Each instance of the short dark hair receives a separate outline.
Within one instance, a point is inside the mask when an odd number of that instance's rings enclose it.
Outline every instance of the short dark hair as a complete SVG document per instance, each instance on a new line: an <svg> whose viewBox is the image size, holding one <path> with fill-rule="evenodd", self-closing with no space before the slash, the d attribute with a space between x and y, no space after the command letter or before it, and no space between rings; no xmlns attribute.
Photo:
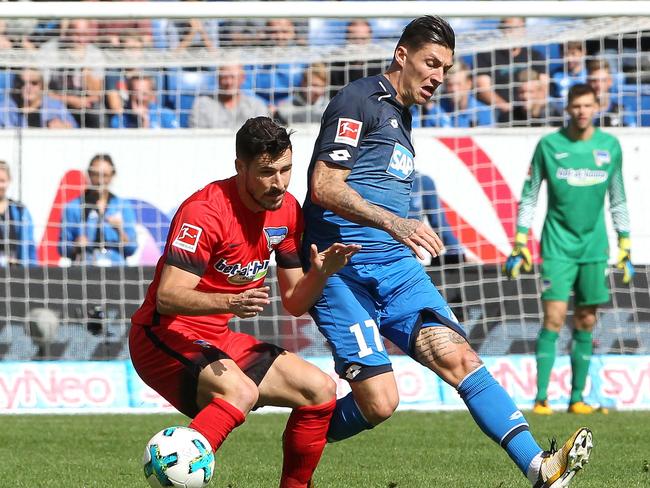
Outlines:
<svg viewBox="0 0 650 488"><path fill-rule="evenodd" d="M412 20L405 28L396 46L404 45L411 48L418 49L425 44L432 43L442 45L448 48L453 52L455 48L455 34L448 22L439 16L426 15Z"/></svg>
<svg viewBox="0 0 650 488"><path fill-rule="evenodd" d="M596 100L598 99L597 95L594 89L588 84L580 83L572 86L569 90L567 100L567 104L571 104L574 99L583 95L592 94Z"/></svg>
<svg viewBox="0 0 650 488"><path fill-rule="evenodd" d="M608 61L602 58L591 58L586 63L586 69L588 74L591 74L596 71L600 70L604 70L611 74L610 65Z"/></svg>
<svg viewBox="0 0 650 488"><path fill-rule="evenodd" d="M236 158L242 161L248 163L263 155L267 155L274 160L283 154L287 149L291 149L292 145L290 139L291 133L286 128L281 126L268 117L260 116L253 118L249 118L238 131L236 135Z"/></svg>

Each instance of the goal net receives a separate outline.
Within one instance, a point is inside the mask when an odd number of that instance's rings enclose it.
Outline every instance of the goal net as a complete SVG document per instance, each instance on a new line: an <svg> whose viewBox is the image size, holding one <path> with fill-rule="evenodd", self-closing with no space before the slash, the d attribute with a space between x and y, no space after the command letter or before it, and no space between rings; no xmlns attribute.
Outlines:
<svg viewBox="0 0 650 488"><path fill-rule="evenodd" d="M97 15L17 18L5 8L0 13L0 74L0 159L6 163L7 196L24 204L32 219L4 213L0 275L0 358L7 360L52 359L126 359L129 317L141 303L167 235L170 218L182 200L207 182L234 174L234 133L249 116L270 115L297 130L293 137L295 167L290 190L302 201L306 190L306 172L320 118L329 99L345 84L362 76L381 73L390 63L395 43L409 18L364 16L373 10L367 7L352 16L284 17L252 11L248 17L217 16L180 1L175 16L152 10L149 17L111 17L103 3L94 4ZM535 272L509 282L500 270L513 242L518 200L532 152L539 137L563 123L567 90L574 83L592 83L604 103L596 121L620 138L625 156L624 170L632 225L633 258L637 274L631 286L622 285L620 272L613 268L609 276L612 300L600 310L595 353L650 354L650 299L647 267L650 262L649 172L644 156L650 152L646 126L650 126L650 18L645 16L531 17L504 20L505 14L516 14L520 1L497 17L468 17L460 1L457 13L448 16L456 32L456 65L429 105L412 110L418 172L435 182L435 191L425 184L416 187L411 215L425 220L445 237L447 253L427 269L467 331L471 344L482 354L532 353L541 318L538 242L546 205L543 189L530 239L536 262ZM71 202L83 197L88 185L88 163L97 155L110 155L116 171L110 189L126 203L120 208L132 234L115 248L116 257L90 255L84 261L68 249L74 236L61 227ZM232 327L308 356L329 355L328 347L309 317L291 318L275 297L266 311L254 320L233 320ZM33 228L33 253L25 244L21 229ZM614 260L617 241L610 225L610 249ZM277 298L277 282L272 268L268 279ZM565 349L571 332L565 327L560 347Z"/></svg>

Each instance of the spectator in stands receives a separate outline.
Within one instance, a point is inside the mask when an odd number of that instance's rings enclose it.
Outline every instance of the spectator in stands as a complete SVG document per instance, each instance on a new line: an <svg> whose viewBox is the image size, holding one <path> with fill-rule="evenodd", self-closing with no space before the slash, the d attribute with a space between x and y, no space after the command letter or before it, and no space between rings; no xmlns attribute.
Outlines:
<svg viewBox="0 0 650 488"><path fill-rule="evenodd" d="M387 65L387 60L373 59L364 61L338 61L331 64L330 69L330 80L331 84L330 97L332 97L344 86L353 81L367 76L371 76L383 73L384 69ZM357 19L348 23L346 30L346 44L341 50L346 53L349 51L357 52L361 55L372 49L371 45L373 36L372 27L368 21L361 19Z"/></svg>
<svg viewBox="0 0 650 488"><path fill-rule="evenodd" d="M218 93L216 98L208 96L200 96L195 99L191 110L189 126L195 128L228 128L233 129L240 126L251 117L267 115L269 111L264 101L254 96L243 93L241 89L244 79L244 71L241 65L233 64L220 67L218 77Z"/></svg>
<svg viewBox="0 0 650 488"><path fill-rule="evenodd" d="M163 107L157 103L155 91L155 82L153 78L149 76L134 75L127 79L127 85L129 93L129 98L127 104L123 113L114 115L111 119L111 127L116 128L161 128L170 129L179 127L179 123L173 111Z"/></svg>
<svg viewBox="0 0 650 488"><path fill-rule="evenodd" d="M117 196L110 191L110 185L115 175L115 166L109 154L98 154L92 158L87 171L89 185L82 196L67 203L64 209L61 223L60 250L61 255L79 263L91 264L103 266L114 264L124 264L127 257L135 253L137 247L135 226L136 218L134 210L129 202Z"/></svg>
<svg viewBox="0 0 650 488"><path fill-rule="evenodd" d="M548 125L562 125L562 114L553 112L548 108L546 92L543 85L538 72L532 69L527 69L520 71L517 75L517 84L516 99L513 105L512 118L512 126L521 126L540 127Z"/></svg>
<svg viewBox="0 0 650 488"><path fill-rule="evenodd" d="M62 66L71 61L82 64L82 67L71 65L67 67L45 71L45 80L49 88L51 97L61 101L68 107L80 127L96 128L105 126L103 93L104 69L105 57L101 50L92 43L96 37L96 23L85 19L76 19L70 21L65 33L65 37L52 39L43 44L39 50L44 61L50 63L54 62Z"/></svg>
<svg viewBox="0 0 650 488"><path fill-rule="evenodd" d="M129 98L129 90L127 84L128 78L144 73L135 66L135 61L139 59L143 54L144 41L140 35L132 33L124 33L120 38L121 57L132 66L120 67L111 67L106 69L105 83L106 97L106 103L110 115L121 114Z"/></svg>
<svg viewBox="0 0 650 488"><path fill-rule="evenodd" d="M448 117L450 127L466 127L489 126L494 125L494 118L492 108L478 100L472 93L472 81L468 66L460 60L456 60L452 68L448 71L443 88L443 95L440 100L440 107L443 113ZM423 121L423 126L444 126L440 123L440 118L432 111L434 102L430 102L425 108L425 115Z"/></svg>
<svg viewBox="0 0 650 488"><path fill-rule="evenodd" d="M564 66L552 73L551 94L553 98L557 99L557 106L563 108L566 104L566 100L569 89L574 85L580 83L586 83L587 79L587 74L585 66L585 49L582 41L570 41L562 45Z"/></svg>
<svg viewBox="0 0 650 488"><path fill-rule="evenodd" d="M203 20L199 19L191 19L187 20L170 22L168 30L169 48L178 51L182 51L188 49L204 49L210 52L216 52L219 41L219 30L218 21L214 19Z"/></svg>
<svg viewBox="0 0 650 488"><path fill-rule="evenodd" d="M34 49L35 47L30 37L37 24L37 19L0 19L0 50L9 49Z"/></svg>
<svg viewBox="0 0 650 488"><path fill-rule="evenodd" d="M99 21L97 26L98 34L98 45L114 48L123 48L123 37L138 37L145 47L151 47L153 44L153 35L151 19L111 19ZM124 1L135 1L133 0L121 0Z"/></svg>
<svg viewBox="0 0 650 488"><path fill-rule="evenodd" d="M597 95L599 105L599 109L593 125L605 127L636 126L635 114L621 103L618 103L612 95L611 90L613 85L613 81L609 64L605 59L590 59L587 63L587 72L588 84L593 88Z"/></svg>
<svg viewBox="0 0 650 488"><path fill-rule="evenodd" d="M290 98L279 103L277 108L276 117L282 124L286 125L294 123L319 123L329 100L326 94L328 83L328 71L325 63L314 63L305 71L301 85Z"/></svg>
<svg viewBox="0 0 650 488"><path fill-rule="evenodd" d="M36 250L34 242L32 218L27 208L21 203L8 198L8 189L11 182L11 174L9 166L5 161L0 161L0 266L5 266L9 264L20 264L24 265L37 264Z"/></svg>
<svg viewBox="0 0 650 488"><path fill-rule="evenodd" d="M77 127L77 123L61 101L43 95L43 77L38 70L30 68L24 68L14 77L13 86L10 93L0 95L0 127L10 128L17 127L60 128L72 128Z"/></svg>
<svg viewBox="0 0 650 488"><path fill-rule="evenodd" d="M246 67L246 77L243 89L254 93L272 105L276 105L281 101L289 97L290 93L300 86L305 65L300 63L287 63L256 65L250 65ZM285 55L287 50L297 45L295 26L292 20L284 18L269 19L266 24L266 39L265 43L278 49Z"/></svg>
<svg viewBox="0 0 650 488"><path fill-rule="evenodd" d="M477 73L476 82L478 99L488 105L496 107L498 111L497 122L506 124L512 120L512 103L515 93L515 84L517 73L524 69L531 68L538 72L543 86L547 87L549 80L544 56L528 46L523 46L480 53L477 57ZM500 28L506 36L515 41L520 37L525 29L525 19L521 17L509 17L503 19L500 24Z"/></svg>
<svg viewBox="0 0 650 488"><path fill-rule="evenodd" d="M444 243L445 253L431 260L431 265L450 264L456 264L465 261L465 251L458 239L452 230L447 220L445 211L440 203L434 181L430 176L416 172L414 178L409 209L409 218L416 219L422 221L427 221L431 227L441 239Z"/></svg>

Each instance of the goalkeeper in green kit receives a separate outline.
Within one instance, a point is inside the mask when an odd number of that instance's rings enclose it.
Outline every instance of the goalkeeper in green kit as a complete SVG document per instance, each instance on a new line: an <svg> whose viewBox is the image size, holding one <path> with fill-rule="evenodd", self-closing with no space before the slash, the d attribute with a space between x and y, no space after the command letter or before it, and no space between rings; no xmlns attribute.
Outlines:
<svg viewBox="0 0 650 488"><path fill-rule="evenodd" d="M542 294L544 321L536 344L537 380L537 394L533 412L540 414L553 414L547 400L547 390L556 353L556 345L560 330L565 321L571 290L575 292L574 324L571 353L572 380L569 412L579 414L591 414L597 409L583 402L583 395L592 354L592 332L597 319L596 314L598 305L609 301L607 270L609 254L604 212L606 194L608 194L613 223L619 237L619 253L617 267L624 270L623 281L628 284L635 273L630 258L629 217L622 174L622 153L618 139L593 126L593 118L598 110L597 95L589 85L577 84L570 88L566 110L570 118L568 126L543 137L536 147L519 205L515 246L504 267L507 277L516 278L522 267L526 272L532 269L531 254L527 247L527 234L533 218L541 181L546 179L548 192L548 208L541 239L542 269Z"/></svg>

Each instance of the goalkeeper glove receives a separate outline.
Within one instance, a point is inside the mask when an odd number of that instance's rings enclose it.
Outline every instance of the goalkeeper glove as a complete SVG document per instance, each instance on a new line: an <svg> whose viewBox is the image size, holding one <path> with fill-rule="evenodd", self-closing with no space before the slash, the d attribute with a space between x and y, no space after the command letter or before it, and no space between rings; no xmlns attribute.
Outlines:
<svg viewBox="0 0 650 488"><path fill-rule="evenodd" d="M616 268L623 270L623 283L628 285L633 278L635 273L634 267L631 262L631 240L627 237L621 237L619 240L619 250Z"/></svg>
<svg viewBox="0 0 650 488"><path fill-rule="evenodd" d="M520 232L516 234L515 241L515 245L511 253L503 267L503 271L510 279L518 277L522 266L524 271L529 272L532 270L532 257L530 251L527 247L527 238L526 234Z"/></svg>

